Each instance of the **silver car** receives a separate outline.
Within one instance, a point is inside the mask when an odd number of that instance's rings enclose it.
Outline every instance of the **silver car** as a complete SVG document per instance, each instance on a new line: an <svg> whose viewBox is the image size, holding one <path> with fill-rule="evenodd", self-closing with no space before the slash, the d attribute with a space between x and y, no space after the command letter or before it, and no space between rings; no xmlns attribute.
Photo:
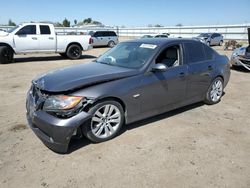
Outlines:
<svg viewBox="0 0 250 188"><path fill-rule="evenodd" d="M202 33L198 36L194 38L197 39L206 44L209 46L212 45L217 45L221 46L223 43L223 36L221 34L217 33Z"/></svg>
<svg viewBox="0 0 250 188"><path fill-rule="evenodd" d="M111 47L115 46L118 42L118 38L117 34L113 31L99 31L93 32L94 31L88 33L92 36L93 42L93 44L91 44L95 47L96 46L107 46Z"/></svg>
<svg viewBox="0 0 250 188"><path fill-rule="evenodd" d="M231 56L230 62L233 67L235 68L239 67L243 67L250 71L250 28L248 28L248 46L244 47L242 47L235 49Z"/></svg>

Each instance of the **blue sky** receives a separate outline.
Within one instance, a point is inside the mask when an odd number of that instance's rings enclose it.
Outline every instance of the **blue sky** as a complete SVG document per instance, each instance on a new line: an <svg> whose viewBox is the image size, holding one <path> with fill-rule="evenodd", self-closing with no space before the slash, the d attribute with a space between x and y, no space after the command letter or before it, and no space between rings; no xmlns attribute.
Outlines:
<svg viewBox="0 0 250 188"><path fill-rule="evenodd" d="M31 21L61 21L65 18L68 18L72 24L74 19L81 20L88 17L101 22L107 25L116 26L146 26L149 24L159 24L167 26L171 26L180 23L184 25L196 25L219 24L238 24L250 22L250 0L189 0L125 0L121 1L117 0L90 0L86 1L82 0L30 0L8 0L1 2L0 11L0 24L7 24L9 19L17 23Z"/></svg>

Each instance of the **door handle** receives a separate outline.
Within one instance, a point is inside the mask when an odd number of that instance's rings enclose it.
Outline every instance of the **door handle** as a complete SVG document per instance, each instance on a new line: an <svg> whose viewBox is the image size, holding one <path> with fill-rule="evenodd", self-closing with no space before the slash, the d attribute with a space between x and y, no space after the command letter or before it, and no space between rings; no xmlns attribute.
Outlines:
<svg viewBox="0 0 250 188"><path fill-rule="evenodd" d="M210 71L214 69L213 68L210 64L208 67L209 72Z"/></svg>
<svg viewBox="0 0 250 188"><path fill-rule="evenodd" d="M37 37L32 37L33 40L37 40Z"/></svg>
<svg viewBox="0 0 250 188"><path fill-rule="evenodd" d="M50 40L54 40L54 38L53 37L49 37Z"/></svg>

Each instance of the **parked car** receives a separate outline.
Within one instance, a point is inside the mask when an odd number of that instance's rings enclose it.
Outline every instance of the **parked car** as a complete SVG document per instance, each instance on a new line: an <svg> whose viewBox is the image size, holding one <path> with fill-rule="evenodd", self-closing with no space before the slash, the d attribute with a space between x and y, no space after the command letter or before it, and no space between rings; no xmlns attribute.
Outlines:
<svg viewBox="0 0 250 188"><path fill-rule="evenodd" d="M200 42L186 39L140 39L132 41L124 42L120 43L113 48L102 55L93 62L76 65L54 71L33 80L30 90L28 91L26 104L27 112L27 119L31 128L40 139L51 149L58 152L66 152L70 139L74 136L84 135L93 142L101 142L106 141L116 136L124 124L127 124L187 105L201 101L203 101L208 104L215 104L219 102L223 94L223 90L229 81L230 73L230 67L227 57L220 55L208 46Z"/></svg>
<svg viewBox="0 0 250 188"><path fill-rule="evenodd" d="M223 43L223 36L221 34L217 33L202 33L196 37L194 38L196 39L208 45L208 46L213 45L217 45L221 46Z"/></svg>
<svg viewBox="0 0 250 188"><path fill-rule="evenodd" d="M249 42L248 46L241 47L234 50L231 56L230 62L234 68L239 67L243 67L247 69L248 70L250 70L250 28L248 28L248 44Z"/></svg>
<svg viewBox="0 0 250 188"><path fill-rule="evenodd" d="M56 35L54 27L52 24L40 23L25 23L13 28L7 33L0 35L0 63L9 63L13 61L14 54L18 54L38 52L51 52L58 53L64 57L67 57L71 59L76 59L80 58L83 50L87 50L92 48L92 40L91 36L87 35Z"/></svg>
<svg viewBox="0 0 250 188"><path fill-rule="evenodd" d="M99 46L106 46L113 47L119 42L117 34L113 31L97 31L95 32L91 31L88 33L92 36L93 40L93 45L94 47Z"/></svg>
<svg viewBox="0 0 250 188"><path fill-rule="evenodd" d="M164 33L163 34L159 34L149 35L144 35L140 38L168 38L170 34Z"/></svg>

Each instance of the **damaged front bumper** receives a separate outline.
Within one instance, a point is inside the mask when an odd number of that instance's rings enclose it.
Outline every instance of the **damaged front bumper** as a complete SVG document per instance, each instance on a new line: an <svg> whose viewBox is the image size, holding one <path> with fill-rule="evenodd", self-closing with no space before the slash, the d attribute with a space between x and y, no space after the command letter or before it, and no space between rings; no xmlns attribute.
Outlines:
<svg viewBox="0 0 250 188"><path fill-rule="evenodd" d="M238 56L236 56L231 59L231 64L234 66L241 66L245 68L250 71L250 58L246 58Z"/></svg>
<svg viewBox="0 0 250 188"><path fill-rule="evenodd" d="M42 110L36 110L35 106L36 106L33 101L34 101L31 94L28 94L26 104L27 111L26 115L29 125L33 131L40 139L45 145L54 151L60 153L66 153L68 149L68 146L72 136L76 133L77 129L87 121L88 121L91 116L87 113L83 111L72 117L66 119L62 119L49 114L46 112Z"/></svg>

